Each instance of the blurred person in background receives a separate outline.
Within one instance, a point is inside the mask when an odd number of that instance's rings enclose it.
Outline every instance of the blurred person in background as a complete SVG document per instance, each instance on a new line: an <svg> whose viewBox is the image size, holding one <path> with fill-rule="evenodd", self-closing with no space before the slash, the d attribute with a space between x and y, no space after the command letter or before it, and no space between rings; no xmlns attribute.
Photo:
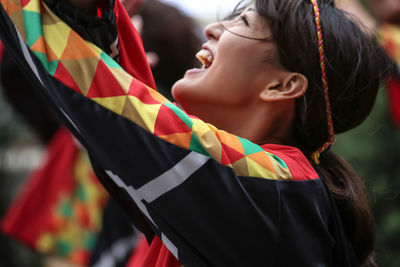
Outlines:
<svg viewBox="0 0 400 267"><path fill-rule="evenodd" d="M131 11L131 9L127 8L128 14L133 17L133 21L141 21L135 25L139 32L143 41L144 48L148 57L149 63L156 81L158 91L172 101L171 91L173 84L185 74L186 70L200 63L194 57L201 47L201 40L198 34L199 31L193 20L174 7L156 0L148 0L142 2L137 13ZM125 0L123 4L131 2L130 0Z"/></svg>

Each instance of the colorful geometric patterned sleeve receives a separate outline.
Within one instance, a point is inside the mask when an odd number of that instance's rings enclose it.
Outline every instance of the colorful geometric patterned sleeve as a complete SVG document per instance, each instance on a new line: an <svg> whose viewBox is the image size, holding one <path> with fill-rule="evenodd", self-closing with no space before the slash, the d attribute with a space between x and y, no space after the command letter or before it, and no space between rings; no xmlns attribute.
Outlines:
<svg viewBox="0 0 400 267"><path fill-rule="evenodd" d="M122 41L120 65L91 43L86 42L39 0L0 0L0 37L9 53L13 54L16 61L68 127L87 149L96 162L108 176L107 182L118 188L113 196L121 200L128 209L133 206L139 209L155 232L171 252L186 266L254 266L268 258L272 261L279 249L278 243L281 233L280 226L285 210L296 211L295 218L304 212L307 216L305 221L297 220L296 227L281 232L285 236L295 228L299 237L310 236L313 247L313 257L324 257L315 225L327 216L324 208L317 211L311 207L325 203L314 198L323 197L317 175L305 165L290 169L287 164L290 153L275 154L273 149L265 149L244 139L230 134L187 114L142 82L139 69L132 71L125 55L133 60L144 55L129 54L129 46ZM115 10L117 16L126 16L125 11L121 11L121 4L117 0ZM307 176L311 180L291 188L292 181L303 179ZM140 41L136 38L129 44L135 46ZM305 264L298 260L299 266L310 266ZM291 242L285 245L290 252ZM305 194L292 194L303 190ZM302 204L309 208L302 211ZM318 227L323 231L328 227ZM136 46L133 51L140 52Z"/></svg>
<svg viewBox="0 0 400 267"><path fill-rule="evenodd" d="M31 50L39 59L48 72L63 83L106 108L132 121L151 133L168 142L212 158L224 165L233 168L239 176L263 177L269 179L290 179L291 175L285 163L275 156L263 150L260 146L216 128L192 116L188 115L176 106L167 100L160 94L126 72L121 66L93 44L85 41L66 24L57 17L45 4L35 0L24 1L22 8L11 1L6 1L11 16L18 19L21 35Z"/></svg>

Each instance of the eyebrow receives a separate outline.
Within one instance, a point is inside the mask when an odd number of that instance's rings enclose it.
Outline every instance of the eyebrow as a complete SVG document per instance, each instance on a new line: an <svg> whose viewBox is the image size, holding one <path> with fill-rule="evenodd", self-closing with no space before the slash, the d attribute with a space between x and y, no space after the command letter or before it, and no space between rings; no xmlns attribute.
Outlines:
<svg viewBox="0 0 400 267"><path fill-rule="evenodd" d="M242 15L243 13L252 12L256 12L256 11L253 6L250 6L248 7L244 10L243 11ZM250 24L252 24L251 20L248 19Z"/></svg>

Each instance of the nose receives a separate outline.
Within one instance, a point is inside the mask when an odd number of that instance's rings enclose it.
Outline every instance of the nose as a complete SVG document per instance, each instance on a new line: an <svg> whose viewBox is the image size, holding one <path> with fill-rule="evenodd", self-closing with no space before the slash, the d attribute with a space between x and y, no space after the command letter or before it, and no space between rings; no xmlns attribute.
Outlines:
<svg viewBox="0 0 400 267"><path fill-rule="evenodd" d="M205 30L205 34L208 40L218 40L223 32L223 28L220 22L215 22L206 26Z"/></svg>

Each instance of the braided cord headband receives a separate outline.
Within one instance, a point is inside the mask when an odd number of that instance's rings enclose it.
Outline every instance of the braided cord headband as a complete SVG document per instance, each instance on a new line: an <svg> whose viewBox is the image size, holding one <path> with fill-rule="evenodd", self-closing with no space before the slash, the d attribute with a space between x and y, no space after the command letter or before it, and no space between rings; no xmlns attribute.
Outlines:
<svg viewBox="0 0 400 267"><path fill-rule="evenodd" d="M320 58L320 64L322 75L322 81L325 99L327 120L329 135L329 140L324 144L316 151L312 155L311 157L317 165L320 163L319 160L321 153L328 149L335 141L335 134L333 124L331 107L329 98L327 77L326 72L324 51L323 38L320 20L320 13L318 5L316 0L310 0L312 4L314 12L317 32L318 42L318 46Z"/></svg>

